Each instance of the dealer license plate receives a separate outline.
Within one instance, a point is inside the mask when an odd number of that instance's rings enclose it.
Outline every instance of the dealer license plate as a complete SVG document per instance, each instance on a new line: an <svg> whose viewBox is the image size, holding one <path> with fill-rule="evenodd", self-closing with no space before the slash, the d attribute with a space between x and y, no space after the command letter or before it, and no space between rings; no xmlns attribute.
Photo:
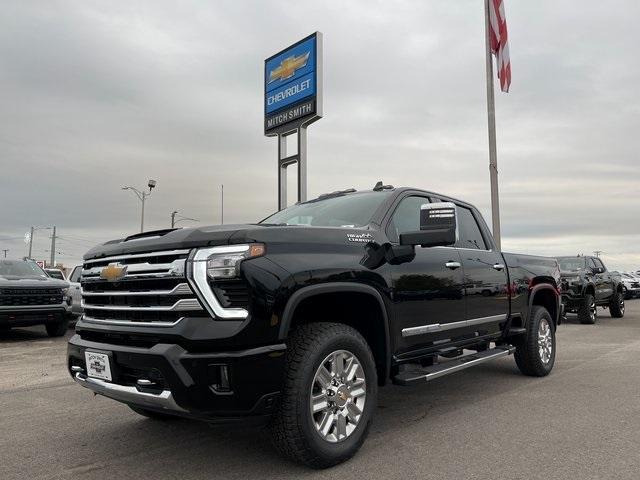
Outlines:
<svg viewBox="0 0 640 480"><path fill-rule="evenodd" d="M109 356L106 354L88 351L85 351L85 355L87 374L90 377L111 381L112 377L110 366Z"/></svg>

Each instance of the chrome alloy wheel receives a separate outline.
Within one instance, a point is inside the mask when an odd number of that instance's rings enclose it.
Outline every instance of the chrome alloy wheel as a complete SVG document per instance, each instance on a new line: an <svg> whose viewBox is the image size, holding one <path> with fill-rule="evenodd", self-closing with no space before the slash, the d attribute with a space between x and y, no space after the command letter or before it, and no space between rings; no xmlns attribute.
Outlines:
<svg viewBox="0 0 640 480"><path fill-rule="evenodd" d="M337 350L328 355L321 363L316 372L311 386L310 403L310 410L313 422L319 435L326 441L334 443L344 440L351 435L356 428L362 416L366 399L366 383L365 374L360 362L356 356L347 350Z"/></svg>
<svg viewBox="0 0 640 480"><path fill-rule="evenodd" d="M545 365L548 364L552 356L553 350L553 345L551 328L547 319L543 318L540 322L538 333L538 346L539 358Z"/></svg>
<svg viewBox="0 0 640 480"><path fill-rule="evenodd" d="M593 321L595 321L597 314L597 309L596 304L594 299L589 306L589 311L590 319Z"/></svg>
<svg viewBox="0 0 640 480"><path fill-rule="evenodd" d="M623 314L624 316L625 308L625 303L624 296L621 296L620 300L619 301L619 307L621 314Z"/></svg>

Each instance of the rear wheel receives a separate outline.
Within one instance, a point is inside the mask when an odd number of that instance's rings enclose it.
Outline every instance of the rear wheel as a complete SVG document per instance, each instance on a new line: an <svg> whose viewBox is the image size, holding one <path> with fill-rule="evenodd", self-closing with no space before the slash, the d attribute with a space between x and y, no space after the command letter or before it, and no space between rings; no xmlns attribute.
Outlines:
<svg viewBox="0 0 640 480"><path fill-rule="evenodd" d="M530 315L526 330L526 337L516 347L516 351L514 355L517 366L523 374L530 376L544 376L548 375L554 366L556 345L555 330L551 316L547 310L541 306L533 306Z"/></svg>
<svg viewBox="0 0 640 480"><path fill-rule="evenodd" d="M327 323L313 323L299 326L292 334L288 343L284 389L278 408L272 419L271 428L275 446L284 455L297 462L315 468L326 468L347 460L357 452L367 435L377 399L377 377L373 355L365 339L354 329L343 324Z"/></svg>
<svg viewBox="0 0 640 480"><path fill-rule="evenodd" d="M616 318L623 318L625 311L625 301L624 296L621 292L617 291L611 297L609 306L611 317Z"/></svg>
<svg viewBox="0 0 640 480"><path fill-rule="evenodd" d="M59 322L53 323L49 323L45 324L45 326L47 333L50 337L58 337L63 336L67 333L69 322L68 318Z"/></svg>
<svg viewBox="0 0 640 480"><path fill-rule="evenodd" d="M584 298L578 309L578 320L583 324L595 324L597 317L597 310L594 296L588 292L584 297Z"/></svg>

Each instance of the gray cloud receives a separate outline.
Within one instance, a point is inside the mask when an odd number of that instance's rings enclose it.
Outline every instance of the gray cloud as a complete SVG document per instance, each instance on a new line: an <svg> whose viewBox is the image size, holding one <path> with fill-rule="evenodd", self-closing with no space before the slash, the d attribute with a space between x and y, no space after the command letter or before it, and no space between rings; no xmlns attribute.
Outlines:
<svg viewBox="0 0 640 480"><path fill-rule="evenodd" d="M206 223L219 223L219 184L225 183L227 222L256 221L276 207L275 141L262 137L262 59L317 28L325 34L325 118L311 127L309 141L309 190L313 195L343 187L370 188L378 179L397 185L412 185L450 194L471 201L488 214L489 200L482 4L468 0L453 2L254 2L150 1L131 4L95 2L15 2L6 6L0 22L0 98L4 114L0 120L0 246L16 256L27 252L21 237L31 225L58 225L64 262L75 263L91 243L136 232L140 207L132 193L119 190L122 185L144 186L149 176L159 181L147 207L149 228L168 227L170 211L177 209ZM545 254L605 251L605 260L620 269L640 268L640 176L637 172L640 68L634 50L640 39L634 20L640 15L640 4L622 0L608 3L582 2L578 10L573 2L508 2L506 6L513 66L512 92L497 95L498 141L504 244L509 249ZM38 255L47 257L47 234L44 230L35 237Z"/></svg>

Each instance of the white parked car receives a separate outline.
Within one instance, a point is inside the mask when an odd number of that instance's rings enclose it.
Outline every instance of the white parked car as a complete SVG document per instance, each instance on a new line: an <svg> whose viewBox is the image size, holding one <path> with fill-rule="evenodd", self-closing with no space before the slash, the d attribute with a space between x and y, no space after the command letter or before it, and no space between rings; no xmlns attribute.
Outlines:
<svg viewBox="0 0 640 480"><path fill-rule="evenodd" d="M627 299L636 297L640 295L640 278L637 274L631 273L622 273L621 278L623 285L623 289L625 296Z"/></svg>
<svg viewBox="0 0 640 480"><path fill-rule="evenodd" d="M71 298L72 302L71 311L72 315L79 317L83 313L81 303L82 297L82 293L80 283L80 278L82 271L82 265L77 265L72 271L67 281L70 285L68 290L68 294Z"/></svg>

